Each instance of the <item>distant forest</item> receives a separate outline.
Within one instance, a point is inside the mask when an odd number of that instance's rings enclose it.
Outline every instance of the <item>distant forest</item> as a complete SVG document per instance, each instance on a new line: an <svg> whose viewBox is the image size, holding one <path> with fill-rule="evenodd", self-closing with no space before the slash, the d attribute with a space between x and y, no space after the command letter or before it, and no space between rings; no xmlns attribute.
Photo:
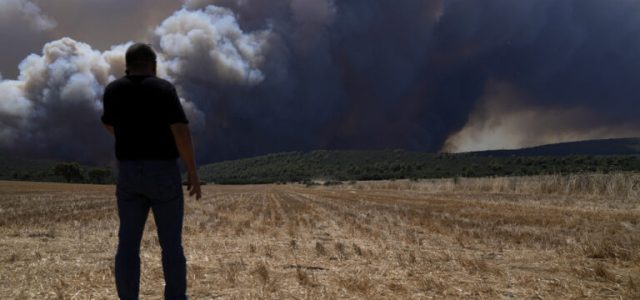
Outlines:
<svg viewBox="0 0 640 300"><path fill-rule="evenodd" d="M328 151L320 150L306 153L300 152L292 152L272 154L252 158L216 163L201 167L199 173L203 181L222 184L245 184L299 182L306 183L316 180L329 182L337 181L398 179L411 179L461 177L509 176L595 172L604 173L621 171L640 172L640 157L636 155L579 155L557 156L489 156L471 153L463 154L436 154L398 150L364 151Z"/></svg>
<svg viewBox="0 0 640 300"><path fill-rule="evenodd" d="M9 155L0 155L0 180L32 181L43 182L57 182L80 183L103 184L110 184L115 183L115 177L114 173L110 168L84 165L74 162L64 162L49 160L26 159Z"/></svg>
<svg viewBox="0 0 640 300"><path fill-rule="evenodd" d="M215 163L199 167L199 174L203 182L223 184L251 184L297 182L310 184L320 181L330 184L344 181L398 179L418 179L464 177L515 176L593 172L599 173L618 172L640 172L640 138L628 139L599 140L557 144L524 149L452 154L439 154L398 150L372 150L292 152L271 154L250 158ZM114 184L117 170L96 166L87 166L72 162L62 162L50 160L33 160L0 154L0 180L40 181L107 184Z"/></svg>

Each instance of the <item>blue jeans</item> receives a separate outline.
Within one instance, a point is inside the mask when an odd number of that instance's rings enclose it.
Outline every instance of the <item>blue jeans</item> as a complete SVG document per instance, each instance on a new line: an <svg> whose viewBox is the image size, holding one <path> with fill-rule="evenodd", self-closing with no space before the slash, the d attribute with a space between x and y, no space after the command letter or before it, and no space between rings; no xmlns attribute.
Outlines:
<svg viewBox="0 0 640 300"><path fill-rule="evenodd" d="M149 210L152 209L162 253L162 262L165 281L164 299L186 299L186 261L181 242L184 202L180 174L176 161L120 161L116 193L120 223L119 232L119 242L115 262L115 272L117 292L120 299L138 299L140 278L140 244Z"/></svg>

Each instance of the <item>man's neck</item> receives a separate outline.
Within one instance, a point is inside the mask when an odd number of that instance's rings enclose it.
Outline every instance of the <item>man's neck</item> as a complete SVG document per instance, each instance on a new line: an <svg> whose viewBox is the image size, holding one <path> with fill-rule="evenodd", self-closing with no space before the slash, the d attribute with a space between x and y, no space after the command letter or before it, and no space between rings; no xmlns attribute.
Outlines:
<svg viewBox="0 0 640 300"><path fill-rule="evenodd" d="M131 72L127 73L127 76L155 76L155 74L146 72Z"/></svg>

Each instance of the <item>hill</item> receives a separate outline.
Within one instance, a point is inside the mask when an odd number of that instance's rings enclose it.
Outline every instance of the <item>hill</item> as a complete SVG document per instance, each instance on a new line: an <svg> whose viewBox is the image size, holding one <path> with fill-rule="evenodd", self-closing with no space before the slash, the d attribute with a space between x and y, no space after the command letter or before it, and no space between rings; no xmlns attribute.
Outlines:
<svg viewBox="0 0 640 300"><path fill-rule="evenodd" d="M640 138L599 140L565 143L513 150L500 150L453 154L439 154L399 150L371 150L292 152L278 153L237 160L220 162L202 166L200 172L203 181L230 184L274 183L281 182L310 182L318 180L331 182L357 180L406 179L456 177L509 176L590 172L640 171ZM78 168L77 174L65 178L61 172L54 172L54 167L70 163L51 160L27 159L17 156L0 153L0 180L14 180L58 182L113 183L114 178L109 169L71 163L71 169Z"/></svg>
<svg viewBox="0 0 640 300"><path fill-rule="evenodd" d="M636 155L640 154L640 138L622 138L620 139L606 139L569 142L553 144L539 146L512 150L496 150L473 152L475 154L487 156L555 156L578 155Z"/></svg>
<svg viewBox="0 0 640 300"><path fill-rule="evenodd" d="M451 177L516 176L524 175L561 174L589 172L640 171L640 139L619 139L557 144L518 150L508 150L453 154L438 154L397 150L368 151L364 150L344 151L333 151L321 150L309 152L291 152L271 154L252 158L221 162L203 166L199 169L202 179L209 182L237 184L288 182L309 182L313 180L336 181L361 180L436 178Z"/></svg>

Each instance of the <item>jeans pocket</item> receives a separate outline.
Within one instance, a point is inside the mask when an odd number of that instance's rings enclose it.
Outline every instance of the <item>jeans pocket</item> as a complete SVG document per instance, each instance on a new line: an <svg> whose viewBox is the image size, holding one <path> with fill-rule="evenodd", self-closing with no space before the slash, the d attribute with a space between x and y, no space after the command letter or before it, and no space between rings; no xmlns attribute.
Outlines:
<svg viewBox="0 0 640 300"><path fill-rule="evenodd" d="M140 178L135 169L126 167L121 167L119 170L117 179L116 190L116 194L118 197L129 198L125 196L127 195L141 193L140 184Z"/></svg>
<svg viewBox="0 0 640 300"><path fill-rule="evenodd" d="M182 189L180 177L179 173L170 172L163 174L154 174L149 180L150 184L150 192L152 196L156 202L167 202L178 199L182 197Z"/></svg>

